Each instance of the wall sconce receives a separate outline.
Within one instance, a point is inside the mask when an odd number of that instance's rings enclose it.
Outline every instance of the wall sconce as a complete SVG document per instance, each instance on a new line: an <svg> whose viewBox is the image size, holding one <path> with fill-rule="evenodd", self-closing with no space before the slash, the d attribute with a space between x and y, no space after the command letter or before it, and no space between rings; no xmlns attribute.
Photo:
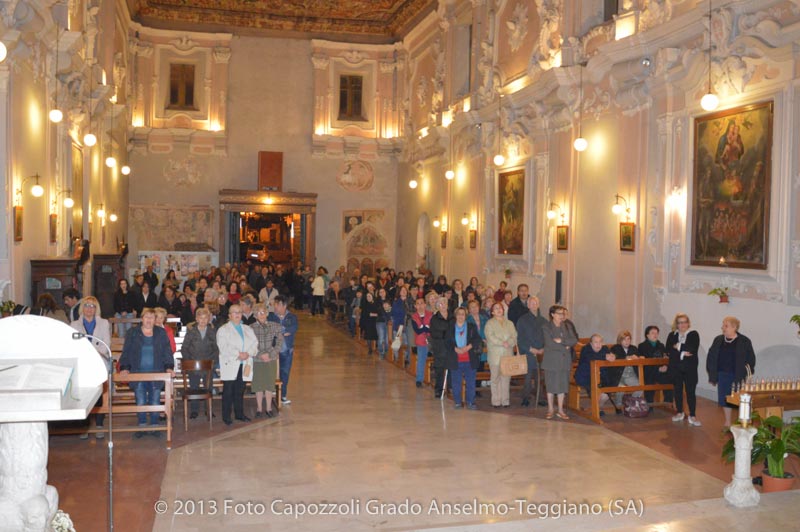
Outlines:
<svg viewBox="0 0 800 532"><path fill-rule="evenodd" d="M433 221L433 227L438 228L440 227L441 223L438 217L435 217Z"/></svg>
<svg viewBox="0 0 800 532"><path fill-rule="evenodd" d="M58 192L52 202L52 210L55 211L58 203L58 197L63 194L67 194L66 195L63 200L64 207L68 208L72 208L74 205L74 201L71 196L71 189L65 189L67 190L62 190Z"/></svg>
<svg viewBox="0 0 800 532"><path fill-rule="evenodd" d="M37 197L41 197L44 193L44 189L39 183L40 177L38 173L28 177L23 180L20 186L16 191L18 198L20 201L23 192L25 183L32 179L35 179L35 184L31 187L30 191L32 196Z"/></svg>
<svg viewBox="0 0 800 532"><path fill-rule="evenodd" d="M118 220L118 216L114 213L112 213L109 215L109 219L111 223L115 222Z"/></svg>
<svg viewBox="0 0 800 532"><path fill-rule="evenodd" d="M455 176L455 172L451 169L449 169L445 172L445 176L447 180L453 180Z"/></svg>
<svg viewBox="0 0 800 532"><path fill-rule="evenodd" d="M701 99L701 107L707 112L713 111L719 106L719 98L713 92L711 81L711 60L712 38L711 26L712 22L712 2L709 0L708 23L708 34L709 44L707 56L708 56L708 92Z"/></svg>
<svg viewBox="0 0 800 532"><path fill-rule="evenodd" d="M615 194L615 203L612 207L612 213L616 215L620 215L624 212L626 215L626 219L630 219L630 208L628 202L625 198L618 194ZM618 201L621 200L624 202L624 206Z"/></svg>
<svg viewBox="0 0 800 532"><path fill-rule="evenodd" d="M6 59L7 55L7 48L5 44L1 41L0 42L0 63L1 63Z"/></svg>
<svg viewBox="0 0 800 532"><path fill-rule="evenodd" d="M551 202L548 210L546 214L548 219L548 220L552 220L556 218L556 216L560 216L561 224L564 225L565 223L565 213L558 204Z"/></svg>
<svg viewBox="0 0 800 532"><path fill-rule="evenodd" d="M120 170L121 174L127 176L131 174L131 167L126 164L127 165L123 165Z"/></svg>
<svg viewBox="0 0 800 532"><path fill-rule="evenodd" d="M412 178L408 183L409 188L414 189L416 189L418 186L418 182L417 180Z"/></svg>
<svg viewBox="0 0 800 532"><path fill-rule="evenodd" d="M96 212L97 216L102 219L103 218L105 218L106 214L106 213L104 209L104 204L100 202L98 210Z"/></svg>
<svg viewBox="0 0 800 532"><path fill-rule="evenodd" d="M461 219L461 223L463 226L467 226L469 223L469 218L467 213L465 212L462 217Z"/></svg>

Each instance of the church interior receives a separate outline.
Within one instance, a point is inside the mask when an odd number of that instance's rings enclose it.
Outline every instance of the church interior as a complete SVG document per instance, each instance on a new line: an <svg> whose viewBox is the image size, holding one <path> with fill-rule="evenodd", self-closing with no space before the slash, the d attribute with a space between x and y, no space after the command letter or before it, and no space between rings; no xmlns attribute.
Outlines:
<svg viewBox="0 0 800 532"><path fill-rule="evenodd" d="M683 312L699 335L698 426L675 422L671 402L637 420L606 410L601 421L584 392L568 399L569 419L555 419L537 400L521 407L519 379L511 380L511 408L492 409L489 387L478 387L477 411L455 410L389 352L385 361L334 319L298 314L289 404L277 416L227 426L202 414L184 427L180 390L170 417L172 440L115 434L114 491L108 499L108 441L51 428L44 440L44 486L58 488L57 503L79 530L742 530L793 527L800 517L792 492L762 493L757 505L738 507L722 491L742 477L721 455L728 425L707 369L713 341L735 316L737 332L753 342L752 405L787 421L800 409L800 2L798 0L0 0L0 532L39 529L4 501L3 479L14 478L2 435L21 417L4 416L3 360L20 357L1 322L36 309L44 293L61 305L68 289L96 297L104 318L112 318L118 281L173 272L181 286L198 272L245 262L324 268L345 285L353 274L377 282L383 269L537 295L545 319L551 305L561 305L587 345L593 334L613 345L622 330L644 343L646 327L656 325L663 343ZM785 470L800 476L800 441ZM253 396L245 394L245 412L253 418Z"/></svg>

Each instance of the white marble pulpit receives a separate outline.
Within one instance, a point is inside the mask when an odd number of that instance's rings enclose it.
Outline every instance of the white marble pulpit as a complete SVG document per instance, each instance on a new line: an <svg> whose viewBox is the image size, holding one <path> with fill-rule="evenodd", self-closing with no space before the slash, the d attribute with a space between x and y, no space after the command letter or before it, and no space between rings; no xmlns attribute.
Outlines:
<svg viewBox="0 0 800 532"><path fill-rule="evenodd" d="M0 437L0 532L37 532L47 530L58 509L58 493L54 487L47 485L48 421L85 419L102 393L102 386L107 378L107 369L103 359L86 339L73 340L71 327L54 319L36 316L25 315L0 319L0 369L23 364L45 363L73 367L70 385L64 394L58 389L55 402L53 389L14 389L7 386L0 390Z"/></svg>

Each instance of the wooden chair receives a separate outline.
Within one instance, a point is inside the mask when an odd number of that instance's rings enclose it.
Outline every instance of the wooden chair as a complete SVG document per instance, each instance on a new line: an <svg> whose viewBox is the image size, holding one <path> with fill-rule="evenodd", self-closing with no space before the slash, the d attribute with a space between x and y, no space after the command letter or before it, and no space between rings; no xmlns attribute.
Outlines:
<svg viewBox="0 0 800 532"><path fill-rule="evenodd" d="M212 428L212 416L213 386L212 382L214 362L213 360L193 360L181 359L181 371L183 382L182 398L183 402L185 431L188 430L189 404L189 400L205 400L207 403L207 413L209 424L209 428ZM200 371L205 372L204 377L204 383L207 388L191 388L189 384L189 371Z"/></svg>

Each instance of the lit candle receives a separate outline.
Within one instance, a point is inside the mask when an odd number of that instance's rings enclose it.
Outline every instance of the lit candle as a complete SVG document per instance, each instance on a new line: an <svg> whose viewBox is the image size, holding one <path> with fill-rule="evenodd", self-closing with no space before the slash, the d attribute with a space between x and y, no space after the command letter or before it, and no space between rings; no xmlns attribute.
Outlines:
<svg viewBox="0 0 800 532"><path fill-rule="evenodd" d="M751 414L751 394L741 394L739 400L740 400L739 407L739 419L742 424L746 426L750 422Z"/></svg>

